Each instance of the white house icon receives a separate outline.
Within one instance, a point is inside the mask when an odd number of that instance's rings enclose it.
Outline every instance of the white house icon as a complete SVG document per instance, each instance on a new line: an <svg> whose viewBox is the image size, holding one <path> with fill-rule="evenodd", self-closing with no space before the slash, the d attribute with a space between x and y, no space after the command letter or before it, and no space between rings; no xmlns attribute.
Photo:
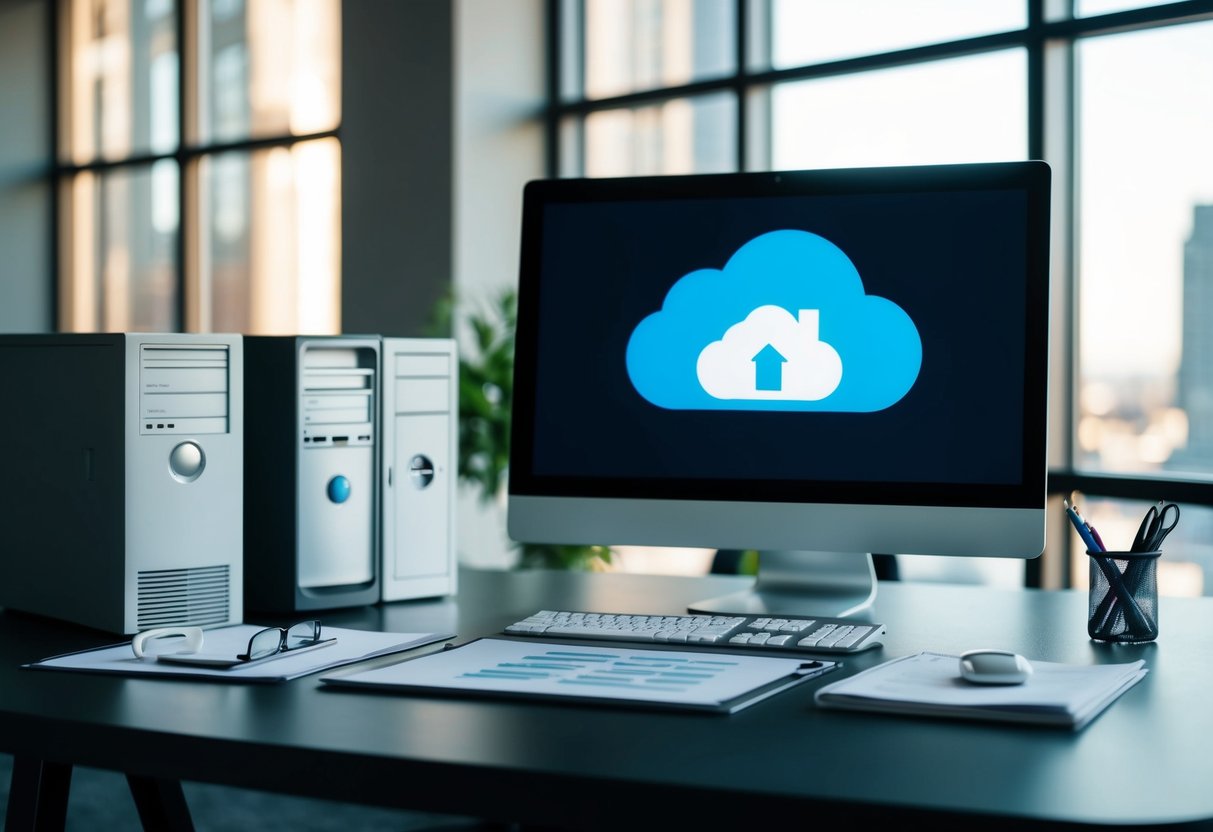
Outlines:
<svg viewBox="0 0 1213 832"><path fill-rule="evenodd" d="M818 401L831 395L841 383L843 367L841 357L833 346L820 340L820 309L800 309L796 317L779 305L764 305L753 310L741 321L729 327L721 339L710 344L701 351L696 366L697 377L705 392L717 399L780 400Z"/></svg>

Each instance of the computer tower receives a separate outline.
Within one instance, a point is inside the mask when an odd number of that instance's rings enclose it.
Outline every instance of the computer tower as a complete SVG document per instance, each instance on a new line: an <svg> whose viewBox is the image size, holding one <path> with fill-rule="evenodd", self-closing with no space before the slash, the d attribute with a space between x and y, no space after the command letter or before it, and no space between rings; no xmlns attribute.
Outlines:
<svg viewBox="0 0 1213 832"><path fill-rule="evenodd" d="M222 626L243 621L242 523L243 415L242 338L238 335L114 333L100 334L0 335L0 375L8 392L0 412L0 435L5 436L4 476L0 478L0 520L4 542L0 560L0 606L66 620L113 633L128 634L159 626Z"/></svg>
<svg viewBox="0 0 1213 832"><path fill-rule="evenodd" d="M455 493L457 474L458 365L456 341L442 338L384 338L382 387L383 505L381 575L381 599L387 601L454 595L457 589L457 558L455 540Z"/></svg>
<svg viewBox="0 0 1213 832"><path fill-rule="evenodd" d="M245 337L245 398L247 410L245 477L245 554L246 610L279 613L340 608L379 601L379 412L380 336L281 336Z"/></svg>

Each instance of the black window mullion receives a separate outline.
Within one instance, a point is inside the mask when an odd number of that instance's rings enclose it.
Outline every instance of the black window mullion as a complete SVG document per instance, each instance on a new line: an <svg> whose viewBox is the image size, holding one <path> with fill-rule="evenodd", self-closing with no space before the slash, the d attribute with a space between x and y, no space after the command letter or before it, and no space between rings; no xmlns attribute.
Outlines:
<svg viewBox="0 0 1213 832"><path fill-rule="evenodd" d="M186 250L185 239L189 223L195 220L195 212L190 210L190 195L186 172L187 161L184 150L187 140L188 113L193 105L189 81L191 74L188 70L196 56L188 35L194 31L194 27L187 25L186 14L196 6L188 0L175 0L176 16L175 21L178 57L177 85L178 103L178 147L175 155L178 175L178 226L175 245L176 295L176 314L178 331L185 331L187 319L186 314L190 300L186 296L187 287L186 276Z"/></svg>
<svg viewBox="0 0 1213 832"><path fill-rule="evenodd" d="M1051 37L1068 38L1111 34L1144 29L1195 22L1213 17L1213 0L1186 0L1186 2L1178 2L1132 9L1079 18L1075 17L1045 23L1047 35Z"/></svg>
<svg viewBox="0 0 1213 832"><path fill-rule="evenodd" d="M749 90L745 78L748 68L748 0L735 0L735 48L734 93L736 100L736 171L746 171L748 152L747 124L748 120L748 96Z"/></svg>
<svg viewBox="0 0 1213 832"><path fill-rule="evenodd" d="M184 147L180 153L189 161L202 157L235 151L253 151L293 145L298 143L328 138L339 137L340 127L329 130L305 134L290 134L251 138L225 142L214 142Z"/></svg>
<svg viewBox="0 0 1213 832"><path fill-rule="evenodd" d="M1208 480L1154 477L1124 474L1083 472L1071 470L1049 471L1048 478L1048 492L1054 495L1066 495L1076 491L1087 495L1152 503L1161 498L1180 503L1213 507L1213 481Z"/></svg>
<svg viewBox="0 0 1213 832"><path fill-rule="evenodd" d="M116 169L146 166L158 161L167 159L190 162L201 157L236 151L249 152L339 136L339 128L314 133L282 135L244 139L232 141L183 146L169 153L136 155L117 159L99 159L80 164L60 163L57 167L57 173L67 177L86 171L98 173Z"/></svg>
<svg viewBox="0 0 1213 832"><path fill-rule="evenodd" d="M66 207L61 195L65 180L60 168L62 142L60 133L63 128L61 110L64 105L60 89L63 74L60 63L64 58L60 27L62 20L61 2L49 2L47 15L49 47L46 53L49 57L48 73L52 100L49 109L49 132L51 148L51 160L47 167L50 186L50 246L49 259L51 280L49 289L51 317L51 331L61 331L61 311L63 303L61 270L63 266L62 249L63 245L61 212Z"/></svg>
<svg viewBox="0 0 1213 832"><path fill-rule="evenodd" d="M561 158L560 137L560 117L556 110L561 97L563 44L562 43L563 22L561 11L561 0L547 0L546 39L547 62L546 81L546 90L548 105L545 112L544 130L545 136L545 165L547 176L551 178L559 175Z"/></svg>
<svg viewBox="0 0 1213 832"><path fill-rule="evenodd" d="M1027 104L1027 159L1044 159L1045 141L1044 108L1045 88L1043 23L1045 0L1027 0L1027 27L1025 31ZM1024 586L1031 588L1043 588L1045 580L1043 557L1027 559L1024 564ZM1073 556L1068 540L1059 547L1063 585L1067 585Z"/></svg>
<svg viewBox="0 0 1213 832"><path fill-rule="evenodd" d="M1045 52L1044 15L1046 0L1027 0L1027 26L1025 31L1027 103L1027 158L1032 159L1045 159ZM1042 588L1045 584L1044 558L1027 559L1024 564L1024 586L1031 588ZM1061 562L1062 586L1069 586L1073 555L1068 538L1056 548Z"/></svg>
<svg viewBox="0 0 1213 832"><path fill-rule="evenodd" d="M1059 347L1065 351L1064 362L1066 398L1062 404L1067 435L1065 439L1065 458L1066 472L1073 470L1077 437L1077 387L1079 340L1079 287L1078 283L1080 248L1078 244L1078 138L1076 104L1075 39L1067 39L1065 61L1066 104L1064 112L1065 160L1065 176L1059 185L1065 189L1065 267L1067 271L1066 300L1068 316L1065 327L1066 339ZM1067 533L1062 544L1064 555L1062 582L1066 588L1072 584L1076 556L1081 556L1081 550L1076 549L1072 536ZM1064 473L1049 471L1049 485L1065 490ZM1069 11L1073 13L1076 0L1070 0ZM1059 492L1068 497L1073 489Z"/></svg>
<svg viewBox="0 0 1213 832"><path fill-rule="evenodd" d="M1025 44L1027 52L1027 143L1029 159L1043 159L1045 154L1045 65L1044 8L1046 0L1028 0L1028 24L1025 35Z"/></svg>

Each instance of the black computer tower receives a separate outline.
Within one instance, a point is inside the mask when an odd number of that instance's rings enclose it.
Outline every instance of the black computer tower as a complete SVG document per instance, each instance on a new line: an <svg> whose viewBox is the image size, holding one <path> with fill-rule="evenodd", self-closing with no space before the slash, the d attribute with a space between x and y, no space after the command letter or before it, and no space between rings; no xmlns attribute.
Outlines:
<svg viewBox="0 0 1213 832"><path fill-rule="evenodd" d="M245 381L246 411L244 503L245 599L250 612L292 613L370 604L379 600L380 505L379 388L382 343L378 335L344 336L245 336Z"/></svg>

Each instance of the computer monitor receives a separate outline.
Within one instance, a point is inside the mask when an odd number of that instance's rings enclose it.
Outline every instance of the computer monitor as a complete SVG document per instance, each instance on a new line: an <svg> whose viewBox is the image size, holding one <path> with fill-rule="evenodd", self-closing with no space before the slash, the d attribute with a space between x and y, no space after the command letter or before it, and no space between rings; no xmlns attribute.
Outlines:
<svg viewBox="0 0 1213 832"><path fill-rule="evenodd" d="M692 611L858 616L876 597L873 553L1033 558L1043 553L1045 533L1049 198L1050 170L1043 161L626 178L532 181L524 188L508 503L508 534L519 542L758 549L760 570L752 591L690 606Z"/></svg>

